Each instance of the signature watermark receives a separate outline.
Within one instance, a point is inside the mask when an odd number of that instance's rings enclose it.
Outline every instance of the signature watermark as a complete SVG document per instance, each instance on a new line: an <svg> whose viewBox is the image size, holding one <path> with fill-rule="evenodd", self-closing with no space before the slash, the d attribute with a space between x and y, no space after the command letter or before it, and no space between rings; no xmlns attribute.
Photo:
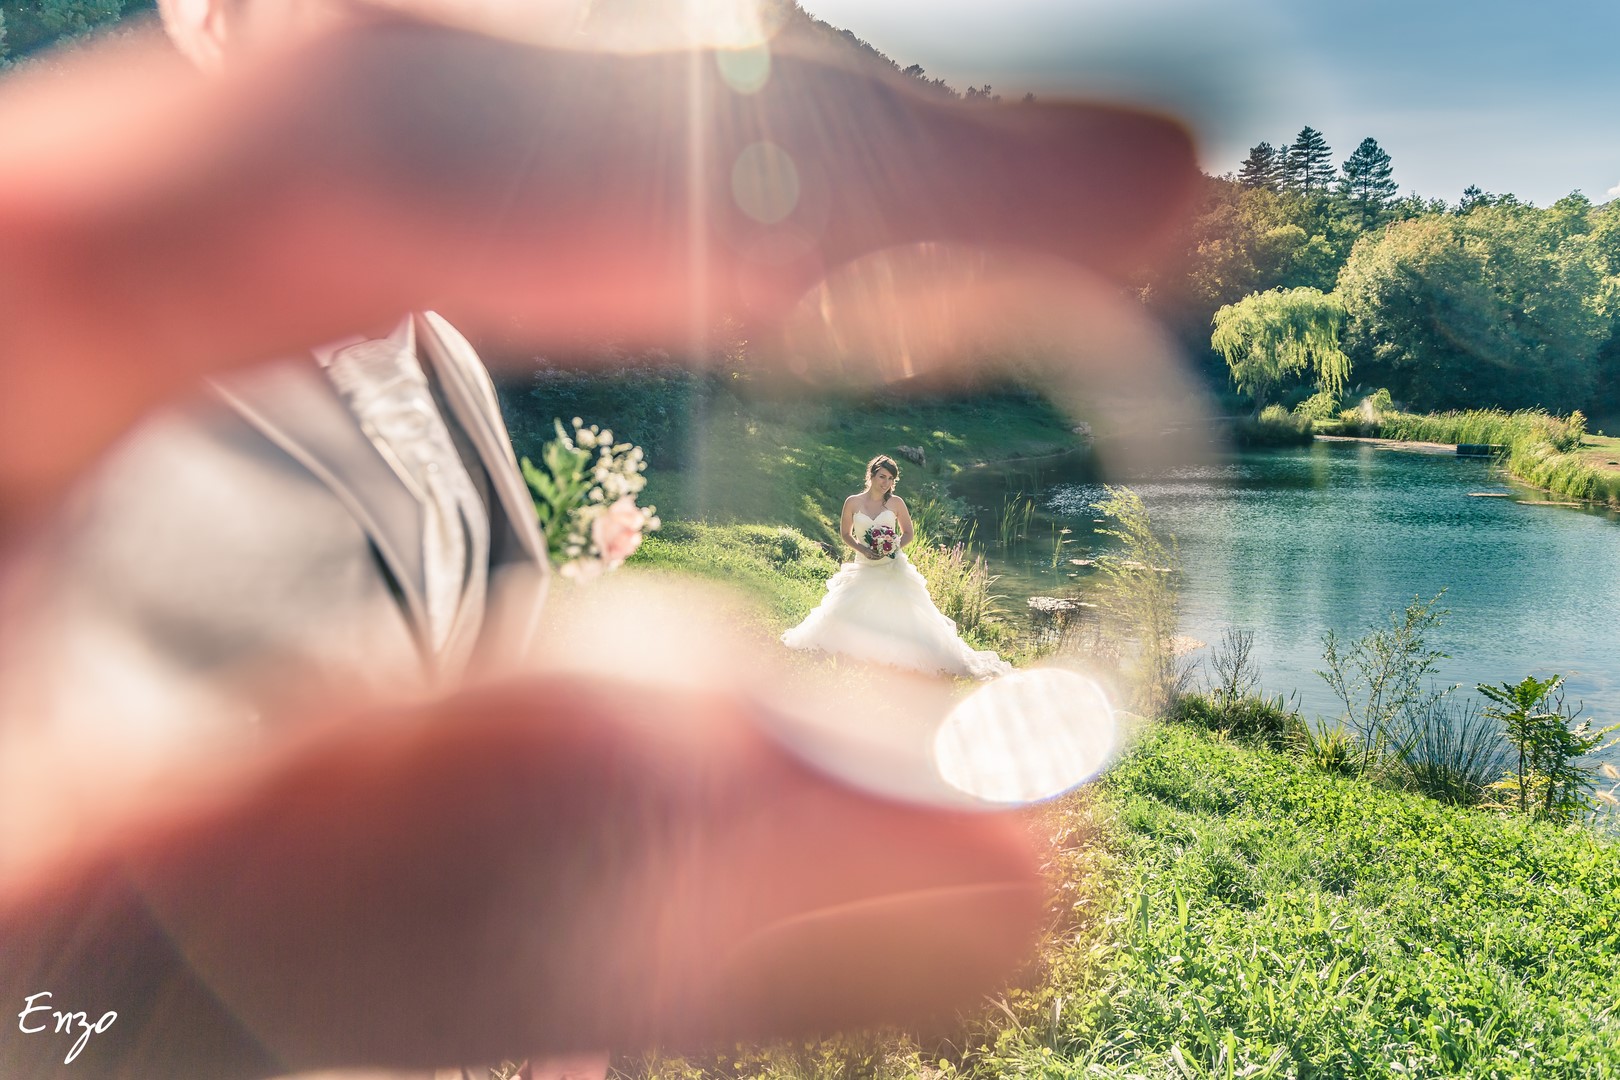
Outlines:
<svg viewBox="0 0 1620 1080"><path fill-rule="evenodd" d="M42 999L49 999L53 996L48 990L27 996L23 1010L18 1015L20 1031L25 1034L35 1034L53 1031L58 1034L71 1034L78 1031L78 1037L64 1060L64 1064L71 1064L85 1047L93 1034L102 1034L112 1026L118 1015L115 1011L108 1011L92 1024L87 1013L83 1011L54 1011L49 1004L35 1004ZM51 1014L49 1022L43 1015L34 1018L32 1027L30 1019L35 1014Z"/></svg>

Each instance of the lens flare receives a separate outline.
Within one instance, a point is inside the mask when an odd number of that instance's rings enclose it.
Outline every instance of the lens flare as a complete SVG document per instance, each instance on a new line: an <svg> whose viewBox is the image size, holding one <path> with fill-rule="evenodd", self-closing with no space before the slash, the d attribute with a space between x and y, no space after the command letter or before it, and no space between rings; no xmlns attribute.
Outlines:
<svg viewBox="0 0 1620 1080"><path fill-rule="evenodd" d="M1059 669L1036 669L1016 673L989 684L962 701L946 717L933 742L935 762L942 778L954 787L985 801L1008 804L1028 803L1060 795L1102 771L1118 744L1118 728L1113 710L1098 684L1083 675Z"/></svg>
<svg viewBox="0 0 1620 1080"><path fill-rule="evenodd" d="M792 158L785 150L769 142L758 142L745 147L737 157L732 173L733 194L739 208L751 218L765 224L774 224L787 218L798 204L800 190L798 171Z"/></svg>
<svg viewBox="0 0 1620 1080"><path fill-rule="evenodd" d="M762 42L756 45L733 49L723 49L715 52L716 65L723 80L734 91L741 94L751 94L763 88L769 78L771 67L771 54L768 46Z"/></svg>

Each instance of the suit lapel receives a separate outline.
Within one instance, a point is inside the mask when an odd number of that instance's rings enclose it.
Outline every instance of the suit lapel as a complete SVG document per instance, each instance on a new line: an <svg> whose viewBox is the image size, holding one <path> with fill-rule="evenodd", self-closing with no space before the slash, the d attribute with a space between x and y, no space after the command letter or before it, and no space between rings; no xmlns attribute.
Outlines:
<svg viewBox="0 0 1620 1080"><path fill-rule="evenodd" d="M398 585L407 616L424 657L430 659L425 598L426 578L422 542L424 527L422 508L362 431L311 356L268 364L214 378L210 383L220 396L268 439L315 475L346 507L377 550Z"/></svg>
<svg viewBox="0 0 1620 1080"><path fill-rule="evenodd" d="M439 376L447 404L474 445L488 473L495 495L525 553L538 561L543 559L544 544L540 535L532 498L523 480L487 374L471 346L449 323L435 313L427 312L417 316L418 351Z"/></svg>
<svg viewBox="0 0 1620 1080"><path fill-rule="evenodd" d="M475 659L479 671L495 674L521 661L535 635L549 577L546 543L540 533L532 497L521 475L488 373L468 341L444 319L432 311L416 315L416 337L419 357L436 372L445 402L480 457L506 526L517 547L520 556L492 566L483 645Z"/></svg>

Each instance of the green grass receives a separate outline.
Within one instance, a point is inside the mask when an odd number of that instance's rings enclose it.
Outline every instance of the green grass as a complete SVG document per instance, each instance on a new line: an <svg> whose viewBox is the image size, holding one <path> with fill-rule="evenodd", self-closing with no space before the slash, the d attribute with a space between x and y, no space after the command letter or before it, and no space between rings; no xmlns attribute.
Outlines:
<svg viewBox="0 0 1620 1080"><path fill-rule="evenodd" d="M739 1048L711 1059L625 1063L628 1071L667 1077L1349 1077L1592 1078L1620 1076L1620 847L1591 831L1459 808L1315 770L1292 757L1178 725L1150 725L1101 783L1033 813L1032 822L1051 838L1052 921L1037 969L942 1039L879 1032L805 1044Z"/></svg>
<svg viewBox="0 0 1620 1080"><path fill-rule="evenodd" d="M817 543L790 528L761 525L715 525L701 522L669 521L659 531L648 536L627 565L636 570L673 573L722 582L743 594L756 605L764 622L779 633L803 618L821 599L827 578L838 569L838 562Z"/></svg>
<svg viewBox="0 0 1620 1080"><path fill-rule="evenodd" d="M666 572L721 582L754 604L762 624L774 634L796 624L818 604L825 593L826 581L840 566L823 545L788 527L675 521L648 537L627 565L634 572ZM1026 658L1030 643L1020 641L1003 619L991 589L993 581L983 561L958 546L909 549L914 562L927 579L936 606L957 621L964 640L978 649L996 649L1015 663Z"/></svg>
<svg viewBox="0 0 1620 1080"><path fill-rule="evenodd" d="M1592 1077L1620 1075L1620 848L1585 829L1553 827L1462 809L1320 773L1287 757L1165 724L1150 729L1097 789L1053 809L1055 833L1102 840L1060 847L1055 863L1060 887L1082 903L1048 943L1044 982L1014 999L1023 1026L995 1030L975 1070L996 1075L1037 1075L1051 1062L1087 1075Z"/></svg>
<svg viewBox="0 0 1620 1080"><path fill-rule="evenodd" d="M1579 452L1582 457L1595 467L1620 471L1620 437L1587 434L1582 440Z"/></svg>

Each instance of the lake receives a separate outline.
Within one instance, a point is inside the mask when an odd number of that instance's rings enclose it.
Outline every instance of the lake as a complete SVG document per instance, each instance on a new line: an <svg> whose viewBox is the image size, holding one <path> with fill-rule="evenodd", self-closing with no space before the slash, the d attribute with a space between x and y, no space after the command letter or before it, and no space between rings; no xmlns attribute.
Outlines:
<svg viewBox="0 0 1620 1080"><path fill-rule="evenodd" d="M1254 658L1267 693L1296 693L1306 715L1337 716L1341 708L1318 674L1325 630L1356 637L1412 600L1446 590L1440 606L1449 610L1431 641L1450 655L1438 671L1442 684L1474 685L1565 673L1568 696L1600 724L1620 720L1620 516L1608 512L1520 503L1551 498L1517 483L1486 460L1376 448L1371 444L1318 442L1306 448L1239 452L1221 461L1117 478L1141 495L1160 533L1175 536L1183 563L1182 632L1214 645L1228 626L1254 631ZM1010 471L977 470L959 482L956 492L976 506L979 536L995 539L1005 506L1021 492L1034 500L1035 514L1022 540L988 546L1006 609L1022 612L1030 595L1084 596L1090 572L1069 561L1106 546L1108 538L1095 536L1095 502L1105 495L1087 458L1081 457ZM1508 493L1506 498L1471 497L1470 492ZM1054 567L1054 541L1065 540Z"/></svg>

